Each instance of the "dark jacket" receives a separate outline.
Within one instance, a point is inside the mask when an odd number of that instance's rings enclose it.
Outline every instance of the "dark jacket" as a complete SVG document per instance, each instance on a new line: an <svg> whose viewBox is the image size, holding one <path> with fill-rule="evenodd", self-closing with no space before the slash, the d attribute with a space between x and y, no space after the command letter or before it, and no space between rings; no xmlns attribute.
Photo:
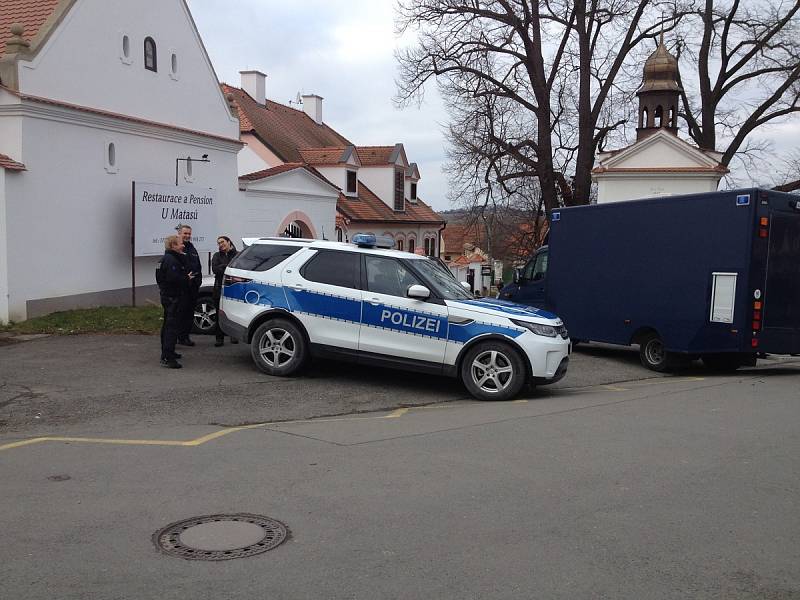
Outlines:
<svg viewBox="0 0 800 600"><path fill-rule="evenodd" d="M224 277L224 271L231 261L238 253L235 247L233 247L227 252L217 252L213 255L211 265L212 271L215 277L213 296L216 300L220 298L222 285Z"/></svg>
<svg viewBox="0 0 800 600"><path fill-rule="evenodd" d="M193 272L196 276L192 281L192 285L199 288L202 280L202 265L197 251L191 241L184 242L184 254L187 272Z"/></svg>
<svg viewBox="0 0 800 600"><path fill-rule="evenodd" d="M176 298L181 296L189 287L190 282L187 276L188 272L186 268L184 256L172 250L167 250L156 268L156 278L161 296L167 298Z"/></svg>

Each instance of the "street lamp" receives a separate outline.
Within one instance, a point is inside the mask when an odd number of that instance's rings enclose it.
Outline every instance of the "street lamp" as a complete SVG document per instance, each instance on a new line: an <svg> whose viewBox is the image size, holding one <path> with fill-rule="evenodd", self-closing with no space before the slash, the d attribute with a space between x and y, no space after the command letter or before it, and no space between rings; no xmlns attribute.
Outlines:
<svg viewBox="0 0 800 600"><path fill-rule="evenodd" d="M188 163L193 162L199 162L210 163L210 158L209 160L208 154L203 154L201 159L192 159L191 157L183 158L176 158L175 171L175 185L178 186L178 176L179 162L183 161Z"/></svg>

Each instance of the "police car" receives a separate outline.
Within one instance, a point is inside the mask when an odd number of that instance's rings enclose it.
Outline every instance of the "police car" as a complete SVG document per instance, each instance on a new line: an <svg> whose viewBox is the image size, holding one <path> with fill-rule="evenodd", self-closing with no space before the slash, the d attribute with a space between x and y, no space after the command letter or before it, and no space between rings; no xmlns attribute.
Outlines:
<svg viewBox="0 0 800 600"><path fill-rule="evenodd" d="M375 236L358 235L349 243L281 238L244 239L247 246L226 269L219 316L220 327L227 334L251 345L251 355L258 368L269 375L286 376L299 372L311 356L344 359L363 363L459 377L471 394L482 400L502 400L514 397L525 383L553 383L566 374L570 344L563 322L554 315L538 309L495 299L475 299L441 263L431 258L385 248Z"/></svg>

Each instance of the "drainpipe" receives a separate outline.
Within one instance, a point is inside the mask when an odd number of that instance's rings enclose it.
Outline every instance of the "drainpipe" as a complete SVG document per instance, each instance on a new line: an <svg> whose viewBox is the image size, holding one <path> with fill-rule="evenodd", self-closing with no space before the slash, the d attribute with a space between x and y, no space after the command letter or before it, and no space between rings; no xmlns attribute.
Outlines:
<svg viewBox="0 0 800 600"><path fill-rule="evenodd" d="M439 258L441 258L441 244L443 236L443 232L447 225L447 222L445 221L438 231L437 250L438 259Z"/></svg>

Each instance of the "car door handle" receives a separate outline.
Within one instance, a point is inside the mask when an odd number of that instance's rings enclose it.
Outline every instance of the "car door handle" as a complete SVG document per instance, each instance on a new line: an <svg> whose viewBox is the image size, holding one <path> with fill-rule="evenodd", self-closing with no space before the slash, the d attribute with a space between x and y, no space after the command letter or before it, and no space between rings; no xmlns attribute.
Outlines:
<svg viewBox="0 0 800 600"><path fill-rule="evenodd" d="M304 286L303 285L299 283L294 283L296 284L291 284L290 287L296 290L303 290L304 288Z"/></svg>
<svg viewBox="0 0 800 600"><path fill-rule="evenodd" d="M376 306L381 304L380 300L377 298L368 298L367 301L369 303Z"/></svg>

